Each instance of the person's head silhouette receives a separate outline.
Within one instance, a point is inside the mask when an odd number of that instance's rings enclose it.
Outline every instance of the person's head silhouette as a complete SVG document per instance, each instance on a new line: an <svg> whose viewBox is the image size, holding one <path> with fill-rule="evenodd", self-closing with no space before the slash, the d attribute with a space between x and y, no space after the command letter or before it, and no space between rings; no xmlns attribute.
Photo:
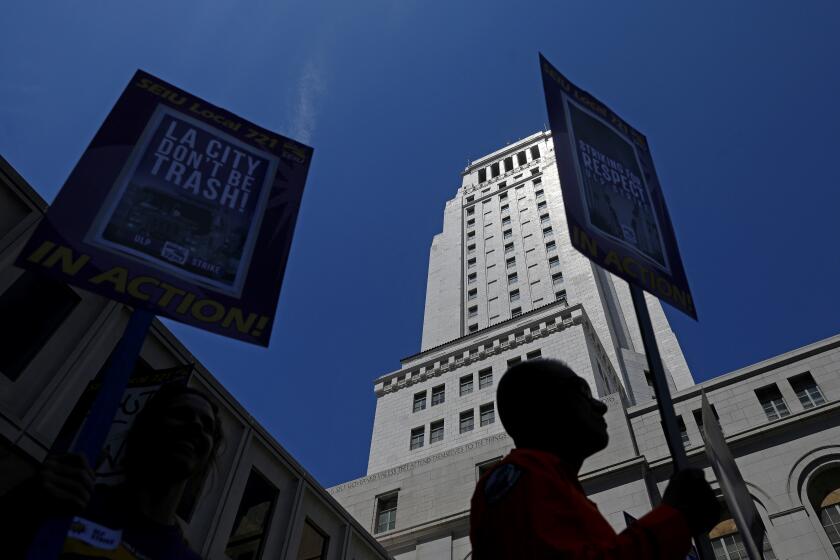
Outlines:
<svg viewBox="0 0 840 560"><path fill-rule="evenodd" d="M176 485L195 477L203 477L215 457L222 439L222 433L218 407L199 391L178 384L164 385L149 399L135 421L127 437L125 464L127 484L139 484L152 483L166 485Z"/></svg>
<svg viewBox="0 0 840 560"><path fill-rule="evenodd" d="M561 457L577 469L587 457L605 448L608 442L607 427L603 417L608 408L602 402L592 397L588 383L576 374L565 364L556 360L538 359L524 362L511 367L500 380L497 392L498 411L503 426L519 448L531 448L550 452Z"/></svg>

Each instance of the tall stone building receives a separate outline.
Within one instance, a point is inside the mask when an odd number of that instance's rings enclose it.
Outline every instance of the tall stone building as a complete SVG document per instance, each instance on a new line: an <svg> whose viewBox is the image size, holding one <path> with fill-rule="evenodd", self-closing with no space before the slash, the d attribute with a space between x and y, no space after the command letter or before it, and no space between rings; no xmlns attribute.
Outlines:
<svg viewBox="0 0 840 560"><path fill-rule="evenodd" d="M638 517L657 503L672 468L653 397L639 329L626 283L594 265L571 247L550 134L542 131L472 162L462 173L462 183L455 197L446 203L442 233L435 236L431 246L421 351L400 361L402 367L375 380L377 400L367 476L330 488L330 493L399 560L461 560L469 557L469 500L479 475L513 448L495 413L495 388L500 377L512 363L538 357L563 359L590 384L592 391L608 405L609 447L583 464L583 487L617 530L624 529L624 511ZM714 406L768 528L767 552L769 558L829 558L840 545L840 416L837 402L840 397L840 335L701 384ZM646 297L690 461L714 478L705 460L698 426L701 386L695 385L678 343L656 298ZM711 533L717 556L722 559L741 558L740 539L728 514Z"/></svg>

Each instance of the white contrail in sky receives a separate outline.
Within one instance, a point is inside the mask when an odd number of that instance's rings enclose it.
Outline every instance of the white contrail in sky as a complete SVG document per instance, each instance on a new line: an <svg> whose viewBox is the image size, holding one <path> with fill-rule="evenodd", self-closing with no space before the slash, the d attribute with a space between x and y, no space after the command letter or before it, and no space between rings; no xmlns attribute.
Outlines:
<svg viewBox="0 0 840 560"><path fill-rule="evenodd" d="M318 116L317 106L324 89L324 81L320 65L314 58L310 58L304 65L297 89L297 96L291 117L291 137L305 143L310 143L317 124Z"/></svg>

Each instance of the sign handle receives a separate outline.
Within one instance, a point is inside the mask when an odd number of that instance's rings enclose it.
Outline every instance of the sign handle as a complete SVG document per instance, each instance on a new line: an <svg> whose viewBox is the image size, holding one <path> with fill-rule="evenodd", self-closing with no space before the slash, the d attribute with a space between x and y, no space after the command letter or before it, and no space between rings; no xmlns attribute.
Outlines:
<svg viewBox="0 0 840 560"><path fill-rule="evenodd" d="M633 283L628 283L635 311L640 328L644 348L651 374L655 396L667 444L672 457L675 471L682 470L688 467L688 461L682 441L676 415L661 358L656 341L648 309L645 300L643 291ZM711 560L715 558L714 554L707 536L703 535L694 538L698 553L701 560Z"/></svg>
<svg viewBox="0 0 840 560"><path fill-rule="evenodd" d="M124 332L113 353L109 364L102 378L102 384L76 442L71 452L84 454L91 466L95 466L100 453L119 407L120 402L154 316L151 312L136 308L131 314ZM70 517L51 517L42 523L28 551L27 560L45 560L59 557L72 520Z"/></svg>

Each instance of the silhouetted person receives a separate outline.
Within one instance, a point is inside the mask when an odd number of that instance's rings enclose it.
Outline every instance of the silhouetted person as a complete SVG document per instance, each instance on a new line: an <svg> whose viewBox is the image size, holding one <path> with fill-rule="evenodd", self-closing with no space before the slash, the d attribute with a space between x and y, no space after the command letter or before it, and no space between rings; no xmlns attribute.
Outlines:
<svg viewBox="0 0 840 560"><path fill-rule="evenodd" d="M503 425L517 447L478 482L472 500L470 535L474 560L608 559L638 559L683 560L690 548L690 536L707 532L718 520L719 504L700 470L691 469L678 472L672 477L661 504L618 535L585 494L578 480L578 474L584 460L607 446L606 405L592 397L588 384L563 363L551 360L532 360L511 367L500 380L497 393L497 407Z"/></svg>
<svg viewBox="0 0 840 560"><path fill-rule="evenodd" d="M0 540L15 552L8 557L23 557L39 525L45 518L60 515L78 516L65 543L63 558L101 558L104 548L116 548L108 558L148 558L153 560L200 559L199 555L189 548L176 517L176 510L188 484L194 478L203 478L214 458L222 437L218 408L198 391L174 384L163 387L147 401L127 436L125 461L125 482L115 487L99 486L94 490L94 473L83 456L68 454L50 457L44 462L38 475L0 499L0 517L11 522L0 529Z"/></svg>

